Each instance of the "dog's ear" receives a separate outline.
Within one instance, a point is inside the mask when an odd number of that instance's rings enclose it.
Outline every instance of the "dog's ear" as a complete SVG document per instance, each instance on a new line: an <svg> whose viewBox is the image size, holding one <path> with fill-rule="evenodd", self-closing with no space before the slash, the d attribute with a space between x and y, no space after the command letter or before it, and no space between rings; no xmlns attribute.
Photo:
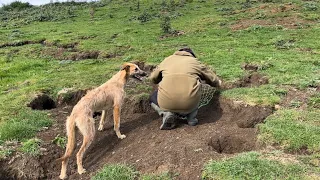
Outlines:
<svg viewBox="0 0 320 180"><path fill-rule="evenodd" d="M124 70L128 72L130 69L130 65L126 64L123 64L121 68L121 70Z"/></svg>

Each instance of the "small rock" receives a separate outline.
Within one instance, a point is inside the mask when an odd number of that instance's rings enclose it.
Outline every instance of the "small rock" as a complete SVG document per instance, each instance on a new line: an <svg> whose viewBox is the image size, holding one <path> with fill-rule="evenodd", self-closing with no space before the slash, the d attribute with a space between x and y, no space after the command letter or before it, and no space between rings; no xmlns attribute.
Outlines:
<svg viewBox="0 0 320 180"><path fill-rule="evenodd" d="M277 104L273 107L277 110L278 110L282 107L281 106Z"/></svg>
<svg viewBox="0 0 320 180"><path fill-rule="evenodd" d="M193 150L196 152L203 152L203 149L201 148Z"/></svg>
<svg viewBox="0 0 320 180"><path fill-rule="evenodd" d="M41 153L42 152L46 152L48 150L45 148L40 148Z"/></svg>

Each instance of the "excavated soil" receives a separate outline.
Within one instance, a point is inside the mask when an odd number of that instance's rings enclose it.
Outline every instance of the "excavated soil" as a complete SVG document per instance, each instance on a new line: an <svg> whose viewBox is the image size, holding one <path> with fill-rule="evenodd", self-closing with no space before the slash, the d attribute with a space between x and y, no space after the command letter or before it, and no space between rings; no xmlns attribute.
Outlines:
<svg viewBox="0 0 320 180"><path fill-rule="evenodd" d="M255 125L262 122L266 117L272 113L272 109L268 107L238 105L229 100L219 97L219 95L215 95L210 104L201 108L198 115L199 125L195 126L189 126L181 119L177 128L172 130L166 131L160 130L161 118L152 110L148 104L148 100L136 100L132 97L126 98L121 117L121 132L128 137L122 140L117 138L113 130L112 114L108 115L108 119L103 132L97 131L95 139L84 157L84 165L88 173L80 176L76 172L76 164L74 155L70 160L68 169L69 179L88 179L106 164L125 163L133 165L136 169L143 173L159 173L166 171L180 174L176 179L200 179L201 172L203 165L211 159L219 159L239 152L255 150L259 148L256 142L256 130ZM42 147L42 155L37 158L19 155L14 156L13 159L2 162L1 179L58 179L61 164L54 161L63 155L64 149L52 143L52 140L58 135L65 135L65 121L72 109L72 105L68 105L64 104L54 109L50 110L50 115L55 121L54 125L47 130L39 133L37 137L43 140ZM82 141L82 137L77 132L77 151ZM98 114L96 124L97 127L100 116Z"/></svg>

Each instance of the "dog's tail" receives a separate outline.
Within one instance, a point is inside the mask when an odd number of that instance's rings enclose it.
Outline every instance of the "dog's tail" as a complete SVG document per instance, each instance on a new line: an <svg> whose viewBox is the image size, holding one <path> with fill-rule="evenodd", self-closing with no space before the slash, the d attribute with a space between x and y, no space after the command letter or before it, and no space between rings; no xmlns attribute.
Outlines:
<svg viewBox="0 0 320 180"><path fill-rule="evenodd" d="M63 157L62 157L56 160L59 161L63 161L67 159L71 156L75 146L75 126L76 126L75 122L75 118L71 117L68 117L66 124L67 134L68 138L67 141L66 151Z"/></svg>

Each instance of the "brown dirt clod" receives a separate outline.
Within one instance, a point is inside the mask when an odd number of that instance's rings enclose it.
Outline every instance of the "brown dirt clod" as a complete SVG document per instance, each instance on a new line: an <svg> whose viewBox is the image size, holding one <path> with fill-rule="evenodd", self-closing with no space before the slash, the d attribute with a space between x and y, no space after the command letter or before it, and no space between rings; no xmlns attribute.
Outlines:
<svg viewBox="0 0 320 180"><path fill-rule="evenodd" d="M247 75L240 79L240 81L238 83L238 87L252 87L259 86L264 84L268 84L269 82L269 81L268 77L256 72L252 72L254 73L251 73Z"/></svg>
<svg viewBox="0 0 320 180"><path fill-rule="evenodd" d="M59 92L58 91L57 103L59 106L68 105L74 106L90 89L78 90L68 89L64 89Z"/></svg>

